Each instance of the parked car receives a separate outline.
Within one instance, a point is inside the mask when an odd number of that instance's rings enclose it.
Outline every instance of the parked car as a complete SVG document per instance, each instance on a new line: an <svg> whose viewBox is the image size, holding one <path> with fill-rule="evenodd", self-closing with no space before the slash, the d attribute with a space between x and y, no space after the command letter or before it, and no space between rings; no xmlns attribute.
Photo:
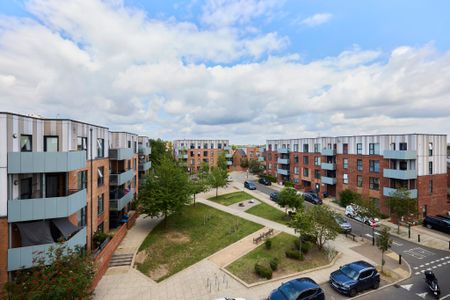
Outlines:
<svg viewBox="0 0 450 300"><path fill-rule="evenodd" d="M336 222L339 226L341 228L341 232L344 233L349 233L352 231L352 227L351 225L346 219L339 215L336 215L335 218Z"/></svg>
<svg viewBox="0 0 450 300"><path fill-rule="evenodd" d="M358 221L366 224L372 227L377 227L381 224L378 218L370 218L366 216L363 215L363 208L359 207L360 206L353 204L351 204L346 206L345 215Z"/></svg>
<svg viewBox="0 0 450 300"><path fill-rule="evenodd" d="M425 226L430 229L434 229L450 234L450 218L445 216L438 215L436 216L426 216L423 220L422 224Z"/></svg>
<svg viewBox="0 0 450 300"><path fill-rule="evenodd" d="M322 204L322 200L318 197L316 193L310 192L307 192L303 193L304 200L313 204L318 205Z"/></svg>
<svg viewBox="0 0 450 300"><path fill-rule="evenodd" d="M263 177L258 180L259 183L264 185L269 186L271 185L271 183L267 178Z"/></svg>
<svg viewBox="0 0 450 300"><path fill-rule="evenodd" d="M351 297L355 296L358 292L366 290L371 288L376 289L379 287L380 281L380 276L378 272L375 267L368 263L364 261L357 261L345 265L340 267L339 270L335 271L330 274L330 281L331 286L339 292L343 294L347 295Z"/></svg>
<svg viewBox="0 0 450 300"><path fill-rule="evenodd" d="M256 186L255 183L254 183L250 181L245 181L244 183L244 187L250 190L256 190Z"/></svg>
<svg viewBox="0 0 450 300"><path fill-rule="evenodd" d="M278 196L279 192L273 192L271 193L270 194L270 200L276 202L278 202Z"/></svg>
<svg viewBox="0 0 450 300"><path fill-rule="evenodd" d="M279 287L271 292L268 299L271 300L289 300L293 299L300 300L324 300L325 296L323 291L319 285L313 280L310 278L305 277L303 278L298 278L284 283Z"/></svg>

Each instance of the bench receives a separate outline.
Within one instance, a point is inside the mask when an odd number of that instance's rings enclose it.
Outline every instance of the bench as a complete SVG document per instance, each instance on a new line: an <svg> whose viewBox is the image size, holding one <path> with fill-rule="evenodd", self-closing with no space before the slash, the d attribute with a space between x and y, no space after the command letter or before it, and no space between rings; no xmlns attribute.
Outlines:
<svg viewBox="0 0 450 300"><path fill-rule="evenodd" d="M351 237L353 241L355 241L356 235L353 233L345 233L345 236L348 237L350 236Z"/></svg>
<svg viewBox="0 0 450 300"><path fill-rule="evenodd" d="M264 239L269 236L273 235L274 230L272 229L270 229L266 232L261 233L258 237L254 238L253 239L253 243L256 243L257 244Z"/></svg>

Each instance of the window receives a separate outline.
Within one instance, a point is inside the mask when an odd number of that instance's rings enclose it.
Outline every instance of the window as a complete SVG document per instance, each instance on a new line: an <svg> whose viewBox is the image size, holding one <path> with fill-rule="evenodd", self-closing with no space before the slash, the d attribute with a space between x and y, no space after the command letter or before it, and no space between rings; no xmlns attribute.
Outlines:
<svg viewBox="0 0 450 300"><path fill-rule="evenodd" d="M58 136L44 136L44 151L47 152L58 152L59 150Z"/></svg>
<svg viewBox="0 0 450 300"><path fill-rule="evenodd" d="M357 187L362 187L363 183L363 177L359 175L357 177Z"/></svg>
<svg viewBox="0 0 450 300"><path fill-rule="evenodd" d="M194 143L191 143L190 145L190 149L195 149Z"/></svg>
<svg viewBox="0 0 450 300"><path fill-rule="evenodd" d="M128 148L131 148L131 141L128 141Z"/></svg>
<svg viewBox="0 0 450 300"><path fill-rule="evenodd" d="M273 164L269 163L268 168L270 171L272 169L272 165Z"/></svg>
<svg viewBox="0 0 450 300"><path fill-rule="evenodd" d="M102 213L103 215L104 209L104 194L102 194L98 196L97 206L98 210L97 209L97 214L99 217Z"/></svg>
<svg viewBox="0 0 450 300"><path fill-rule="evenodd" d="M214 149L214 143L211 143L210 145L210 149Z"/></svg>
<svg viewBox="0 0 450 300"><path fill-rule="evenodd" d="M197 149L201 149L201 144L199 142L197 145Z"/></svg>
<svg viewBox="0 0 450 300"><path fill-rule="evenodd" d="M208 151L203 151L203 156L208 156Z"/></svg>
<svg viewBox="0 0 450 300"><path fill-rule="evenodd" d="M363 161L360 159L358 159L357 162L357 171L363 171Z"/></svg>
<svg viewBox="0 0 450 300"><path fill-rule="evenodd" d="M298 152L298 144L294 144L293 149L294 152Z"/></svg>
<svg viewBox="0 0 450 300"><path fill-rule="evenodd" d="M303 176L305 177L309 177L309 169L307 168L303 168Z"/></svg>
<svg viewBox="0 0 450 300"><path fill-rule="evenodd" d="M294 174L298 174L298 167L294 167Z"/></svg>
<svg viewBox="0 0 450 300"><path fill-rule="evenodd" d="M103 158L104 156L104 139L100 138L98 138L97 141L97 157L99 158Z"/></svg>
<svg viewBox="0 0 450 300"><path fill-rule="evenodd" d="M295 155L294 158L294 163L298 163L299 161L298 155Z"/></svg>
<svg viewBox="0 0 450 300"><path fill-rule="evenodd" d="M399 143L399 150L402 151L406 151L407 149L407 143L406 143L402 142L404 143Z"/></svg>
<svg viewBox="0 0 450 300"><path fill-rule="evenodd" d="M433 173L433 162L429 162L429 175L432 175Z"/></svg>
<svg viewBox="0 0 450 300"><path fill-rule="evenodd" d="M431 143L429 143L428 155L431 156L433 156L433 144Z"/></svg>
<svg viewBox="0 0 450 300"><path fill-rule="evenodd" d="M309 157L308 156L304 156L303 159L303 163L304 165L308 165L309 163Z"/></svg>
<svg viewBox="0 0 450 300"><path fill-rule="evenodd" d="M348 154L348 145L349 144L345 143L343 145L343 154Z"/></svg>
<svg viewBox="0 0 450 300"><path fill-rule="evenodd" d="M378 192L379 188L379 178L371 177L369 179L369 188L372 190L377 190Z"/></svg>
<svg viewBox="0 0 450 300"><path fill-rule="evenodd" d="M97 185L99 186L103 186L104 182L104 167L98 167L97 171L98 171Z"/></svg>
<svg viewBox="0 0 450 300"><path fill-rule="evenodd" d="M303 151L304 153L308 153L309 151L309 145L308 144L304 144L303 147Z"/></svg>
<svg viewBox="0 0 450 300"><path fill-rule="evenodd" d="M348 184L348 174L344 173L343 176L343 182L344 184Z"/></svg>
<svg viewBox="0 0 450 300"><path fill-rule="evenodd" d="M314 144L314 151L315 153L319 153L320 151L320 144Z"/></svg>
<svg viewBox="0 0 450 300"><path fill-rule="evenodd" d="M377 143L369 143L369 155L378 155L379 153L379 144Z"/></svg>
<svg viewBox="0 0 450 300"><path fill-rule="evenodd" d="M203 149L208 149L208 144L206 143L203 144Z"/></svg>
<svg viewBox="0 0 450 300"><path fill-rule="evenodd" d="M272 160L272 155L273 154L269 153L268 153L267 157L268 155L268 160ZM298 159L297 157L297 161L298 163Z"/></svg>
<svg viewBox="0 0 450 300"><path fill-rule="evenodd" d="M218 149L222 149L222 144L220 143L218 143Z"/></svg>
<svg viewBox="0 0 450 300"><path fill-rule="evenodd" d="M86 188L87 186L87 171L82 171L77 173L77 186L78 190L81 190Z"/></svg>
<svg viewBox="0 0 450 300"><path fill-rule="evenodd" d="M379 173L379 161L377 160L370 160L369 163L369 171L372 172Z"/></svg>
<svg viewBox="0 0 450 300"><path fill-rule="evenodd" d="M343 161L343 167L344 169L348 169L348 158L344 158Z"/></svg>
<svg viewBox="0 0 450 300"><path fill-rule="evenodd" d="M86 151L86 158L88 157L87 148L87 138L85 137L77 137L77 150L80 151Z"/></svg>
<svg viewBox="0 0 450 300"><path fill-rule="evenodd" d="M362 155L363 154L362 151L362 143L357 143L357 153L358 155Z"/></svg>
<svg viewBox="0 0 450 300"><path fill-rule="evenodd" d="M78 227L82 227L86 226L86 207L83 207L82 209L77 212L77 223Z"/></svg>
<svg viewBox="0 0 450 300"><path fill-rule="evenodd" d="M320 161L320 156L316 156L315 158L314 156L314 165L316 166L320 166L321 162Z"/></svg>
<svg viewBox="0 0 450 300"><path fill-rule="evenodd" d="M294 183L297 184L299 183L299 179L298 178L294 178Z"/></svg>
<svg viewBox="0 0 450 300"><path fill-rule="evenodd" d="M431 178L429 181L429 193L432 194L433 192L433 181Z"/></svg>
<svg viewBox="0 0 450 300"><path fill-rule="evenodd" d="M391 143L390 146L390 150L396 150L396 144L395 143Z"/></svg>
<svg viewBox="0 0 450 300"><path fill-rule="evenodd" d="M22 152L31 152L32 150L32 136L30 135L21 135L20 142L21 153Z"/></svg>
<svg viewBox="0 0 450 300"><path fill-rule="evenodd" d="M131 168L131 160L128 160L127 163L127 168L128 166L127 170L130 170Z"/></svg>
<svg viewBox="0 0 450 300"><path fill-rule="evenodd" d="M316 179L320 179L321 177L320 170L314 170L314 178Z"/></svg>
<svg viewBox="0 0 450 300"><path fill-rule="evenodd" d="M134 153L135 153L139 152L137 150L137 143L135 140L134 145Z"/></svg>

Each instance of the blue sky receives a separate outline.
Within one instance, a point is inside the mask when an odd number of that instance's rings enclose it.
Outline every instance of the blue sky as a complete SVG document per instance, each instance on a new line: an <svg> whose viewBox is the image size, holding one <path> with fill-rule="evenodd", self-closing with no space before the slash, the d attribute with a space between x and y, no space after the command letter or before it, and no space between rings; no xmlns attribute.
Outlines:
<svg viewBox="0 0 450 300"><path fill-rule="evenodd" d="M134 131L154 137L173 138L208 137L228 138L238 143L248 142L261 143L267 138L296 137L304 136L424 131L448 133L450 126L450 86L448 82L450 37L449 1L339 1L301 0L294 1L256 0L155 1L151 0L80 0L76 1L40 0L21 1L6 0L0 2L0 58L0 88L0 109L24 113L35 112L52 116L56 114L101 123L114 129ZM86 103L92 104L97 113L86 113L83 109ZM423 122L428 126L417 126Z"/></svg>

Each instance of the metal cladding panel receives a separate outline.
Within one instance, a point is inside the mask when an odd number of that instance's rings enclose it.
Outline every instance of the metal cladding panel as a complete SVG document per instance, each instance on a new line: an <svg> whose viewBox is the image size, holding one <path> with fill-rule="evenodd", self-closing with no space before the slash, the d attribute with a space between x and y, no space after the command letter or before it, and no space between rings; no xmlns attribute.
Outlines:
<svg viewBox="0 0 450 300"><path fill-rule="evenodd" d="M8 173L12 174L23 173L37 173L60 172L67 172L78 169L85 168L86 164L86 156L84 151L74 151L70 152L8 152Z"/></svg>

